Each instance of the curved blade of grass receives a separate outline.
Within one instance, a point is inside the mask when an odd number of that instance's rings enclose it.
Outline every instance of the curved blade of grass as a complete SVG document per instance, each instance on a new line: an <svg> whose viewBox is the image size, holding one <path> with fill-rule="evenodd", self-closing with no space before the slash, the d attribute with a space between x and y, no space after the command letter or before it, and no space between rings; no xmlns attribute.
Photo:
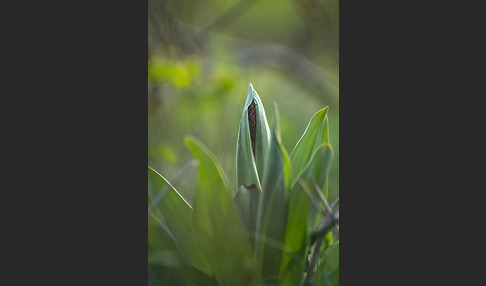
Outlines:
<svg viewBox="0 0 486 286"><path fill-rule="evenodd" d="M262 185L263 189L261 194L258 208L256 240L255 242L256 256L259 262L260 277L265 281L268 277L278 277L280 262L283 250L267 244L265 240L269 239L279 242L283 245L285 233L286 217L287 212L285 203L285 199L289 183L290 169L290 162L289 157L281 142L278 121L278 111L275 105L275 120L270 143L270 147L266 156L264 174Z"/></svg>
<svg viewBox="0 0 486 286"><path fill-rule="evenodd" d="M264 168L264 155L269 147L270 137L270 132L264 108L258 94L250 83L247 97L240 122L237 144L236 169L236 187L237 191L244 184L248 186L254 184L261 190L261 180Z"/></svg>
<svg viewBox="0 0 486 286"><path fill-rule="evenodd" d="M291 186L295 185L303 171L314 151L319 145L329 140L329 135L327 117L328 107L325 107L314 114L308 124L304 133L295 146L290 156L292 166L291 173Z"/></svg>
<svg viewBox="0 0 486 286"><path fill-rule="evenodd" d="M186 136L185 141L194 157L199 163L199 173L195 188L194 205L194 228L198 234L198 244L202 249L211 265L219 285L251 285L254 277L255 265L250 246L232 199L231 192L226 178L220 165L210 151L197 139Z"/></svg>
<svg viewBox="0 0 486 286"><path fill-rule="evenodd" d="M149 213L159 204L165 195L167 195L169 190L169 185L167 185L155 196L151 197L151 195L149 192L149 207L148 209ZM172 181L173 186L171 185L172 188L175 189L174 186L181 180L185 173L186 173L193 168L197 166L197 162L194 160L187 164L183 167Z"/></svg>
<svg viewBox="0 0 486 286"><path fill-rule="evenodd" d="M163 197L161 201L148 216L151 217L157 221L167 231L172 235L180 253L187 263L207 274L211 275L211 268L207 260L202 252L197 246L192 228L193 210L191 207L183 198L170 184L165 178L150 167L148 167L148 188L149 200L159 196L162 191L168 192Z"/></svg>

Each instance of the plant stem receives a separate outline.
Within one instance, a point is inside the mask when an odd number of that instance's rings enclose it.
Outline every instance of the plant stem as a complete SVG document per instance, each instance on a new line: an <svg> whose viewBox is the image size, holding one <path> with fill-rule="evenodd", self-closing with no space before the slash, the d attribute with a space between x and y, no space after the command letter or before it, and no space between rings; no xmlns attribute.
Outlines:
<svg viewBox="0 0 486 286"><path fill-rule="evenodd" d="M339 197L336 198L336 199L330 206L331 209L334 209L335 207L339 202Z"/></svg>
<svg viewBox="0 0 486 286"><path fill-rule="evenodd" d="M331 217L331 221L327 224L322 226L320 224L318 227L315 232L311 235L311 246L313 242L318 240L319 238L323 238L329 230L330 231L333 227L333 226L339 223L339 213L335 214L334 213ZM325 219L324 217L323 220Z"/></svg>

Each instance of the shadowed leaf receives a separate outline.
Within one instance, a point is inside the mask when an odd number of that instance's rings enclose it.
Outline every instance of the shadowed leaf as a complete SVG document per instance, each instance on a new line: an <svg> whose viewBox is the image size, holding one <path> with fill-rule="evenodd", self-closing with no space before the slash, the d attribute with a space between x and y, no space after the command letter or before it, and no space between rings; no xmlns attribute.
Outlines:
<svg viewBox="0 0 486 286"><path fill-rule="evenodd" d="M170 185L166 179L150 167L148 167L148 184L149 204L154 197L158 197L162 191L164 196L149 215L149 225L160 224L161 230L167 236L172 238L182 256L187 263L207 274L211 275L211 269L204 255L196 244L194 234L192 231L192 219L193 211L191 207L174 188Z"/></svg>
<svg viewBox="0 0 486 286"><path fill-rule="evenodd" d="M315 275L313 278L315 285L332 286L339 286L339 241L336 241L331 247L327 253L323 258L320 265L319 265Z"/></svg>
<svg viewBox="0 0 486 286"><path fill-rule="evenodd" d="M253 234L254 236L256 225L257 216L259 197L261 192L255 184L250 186L242 185L238 191L235 195L233 199L238 207L241 215L242 220L249 234ZM250 239L251 244L254 239ZM249 236L252 238L252 235Z"/></svg>
<svg viewBox="0 0 486 286"><path fill-rule="evenodd" d="M251 285L254 278L255 265L250 246L231 196L229 185L220 165L216 160L213 154L200 142L196 138L186 137L185 141L195 158L199 163L199 173L195 188L194 205L194 221L193 226L198 235L198 243L211 265L219 285Z"/></svg>

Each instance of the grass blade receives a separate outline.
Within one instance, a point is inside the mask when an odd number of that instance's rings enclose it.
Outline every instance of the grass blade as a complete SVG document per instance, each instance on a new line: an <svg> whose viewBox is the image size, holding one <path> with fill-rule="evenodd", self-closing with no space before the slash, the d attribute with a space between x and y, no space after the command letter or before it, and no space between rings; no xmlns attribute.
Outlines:
<svg viewBox="0 0 486 286"><path fill-rule="evenodd" d="M328 130L327 107L316 113L310 121L306 130L294 149L290 158L291 160L294 182L289 193L288 204L288 219L285 237L285 245L290 252L284 254L282 260L280 270L280 275L284 284L293 285L300 283L304 269L306 257L309 250L310 235L317 220L317 209L309 206L312 203L300 184L296 184L298 179L303 178L307 183L311 176L324 191L327 198L327 184L328 172L332 159L332 150L328 142L329 139Z"/></svg>
<svg viewBox="0 0 486 286"><path fill-rule="evenodd" d="M174 242L177 246L179 251L186 262L203 272L209 275L211 274L211 268L203 253L197 246L192 228L193 210L191 207L175 189L170 184L165 178L150 167L148 167L148 183L149 205L153 198L160 196L160 191L165 191L168 193L164 195L161 200L149 215L149 220L155 220L167 232L173 237Z"/></svg>
<svg viewBox="0 0 486 286"><path fill-rule="evenodd" d="M295 185L316 148L321 144L329 141L327 117L328 107L325 107L314 114L308 124L304 133L297 143L292 152L290 158L292 164L291 175L291 186Z"/></svg>
<svg viewBox="0 0 486 286"><path fill-rule="evenodd" d="M216 160L213 154L200 142L196 138L186 137L185 140L194 157L199 163L199 173L195 188L194 205L194 227L198 234L198 244L202 249L211 265L219 285L251 285L254 277L255 265L248 240L245 235L236 209L233 202L230 189L226 178L220 165Z"/></svg>

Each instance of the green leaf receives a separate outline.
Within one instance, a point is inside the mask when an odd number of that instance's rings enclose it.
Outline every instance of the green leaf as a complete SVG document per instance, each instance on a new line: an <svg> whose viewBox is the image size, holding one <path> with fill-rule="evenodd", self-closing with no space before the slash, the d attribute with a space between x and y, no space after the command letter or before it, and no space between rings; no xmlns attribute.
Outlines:
<svg viewBox="0 0 486 286"><path fill-rule="evenodd" d="M314 189L309 180L311 175L325 193L327 198L327 184L328 172L332 159L332 150L328 142L328 126L326 113L328 108L325 108L315 114L311 120L303 136L294 149L291 157L292 170L294 170L294 182L289 193L288 206L288 219L285 237L285 244L288 251L283 256L280 270L280 274L284 284L293 285L298 284L301 280L305 264L305 260L309 249L309 236L313 230L318 216L318 210L312 205L308 196L298 182L299 178L303 178L308 190ZM294 163L301 166L295 172ZM316 146L317 142L325 142L321 144ZM301 165L305 162L304 166Z"/></svg>
<svg viewBox="0 0 486 286"><path fill-rule="evenodd" d="M313 153L318 146L323 143L328 142L329 136L327 118L328 107L325 107L314 114L308 124L304 133L295 146L290 156L292 166L291 173L291 186L295 185L300 177L305 167L308 163Z"/></svg>
<svg viewBox="0 0 486 286"><path fill-rule="evenodd" d="M301 280L307 254L309 250L310 234L315 228L316 222L319 218L317 209L312 205L308 196L298 182L292 188L291 192L289 192L288 207L288 219L285 237L285 245L288 251L284 254L281 265L280 272L284 284L293 285L298 284ZM317 195L312 193L313 188L308 179L311 176L316 179L317 183L323 182L327 182L328 172L332 157L332 151L328 143L324 143L315 150L303 172L301 178L306 179L304 185L317 199Z"/></svg>
<svg viewBox="0 0 486 286"><path fill-rule="evenodd" d="M195 188L194 205L194 228L198 235L198 244L202 249L211 265L219 285L251 285L255 276L256 267L250 246L232 199L231 191L222 169L212 153L200 142L196 138L186 137L185 141L195 158L199 163L199 173Z"/></svg>
<svg viewBox="0 0 486 286"><path fill-rule="evenodd" d="M327 198L328 190L327 186L329 177L329 171L333 157L333 151L329 143L324 143L317 147L300 177L305 180L307 186L313 196L317 199L319 195L314 192L316 191L310 180L311 176L322 191L325 198ZM311 205L308 210L307 225L307 234L309 235L311 231L315 228L322 215L315 207ZM325 207L321 202L321 210ZM301 196L305 194L300 193Z"/></svg>
<svg viewBox="0 0 486 286"><path fill-rule="evenodd" d="M322 248L319 255L322 259L323 258L328 254L329 250L333 245L334 243L334 238L333 233L334 232L330 231L328 232L327 232L323 239L323 243Z"/></svg>
<svg viewBox="0 0 486 286"><path fill-rule="evenodd" d="M285 199L289 183L290 167L290 162L289 157L281 142L278 121L278 111L275 105L275 120L268 153L266 157L262 189L258 208L256 242L255 246L257 258L260 264L259 268L261 277L264 283L277 282L274 278L278 277L280 263L282 254L284 250L284 241L287 209L286 208Z"/></svg>
<svg viewBox="0 0 486 286"><path fill-rule="evenodd" d="M259 96L250 83L247 97L240 122L237 144L236 169L236 187L237 191L244 184L248 186L254 184L261 190L261 179L263 175L265 155L269 147L270 141L270 132L264 108Z"/></svg>
<svg viewBox="0 0 486 286"><path fill-rule="evenodd" d="M327 254L322 260L318 267L315 275L313 278L315 285L334 286L339 286L339 240L332 245Z"/></svg>
<svg viewBox="0 0 486 286"><path fill-rule="evenodd" d="M323 143L317 147L309 161L308 166L306 166L303 177L306 178L310 178L311 175L323 192L324 197L327 198L328 192L327 186L329 177L329 172L330 168L334 155L333 149L329 143Z"/></svg>
<svg viewBox="0 0 486 286"><path fill-rule="evenodd" d="M233 199L237 206L240 213L243 223L248 231L250 233L254 234L256 229L257 214L258 210L258 206L259 198L261 191L255 184L249 186L243 185L238 190ZM250 235L250 241L251 245L254 245L254 239Z"/></svg>
<svg viewBox="0 0 486 286"><path fill-rule="evenodd" d="M149 214L149 225L158 224L167 237L171 236L178 249L178 250L187 263L207 274L211 275L211 268L205 256L197 246L192 228L193 211L191 207L175 189L170 184L165 178L150 167L148 167L148 187L149 203L152 204L154 199L160 199L160 201L156 206Z"/></svg>
<svg viewBox="0 0 486 286"><path fill-rule="evenodd" d="M300 185L296 184L290 193L288 201L288 218L285 236L285 245L287 250L283 255L280 267L280 275L283 285L296 285L300 284L303 274L305 262L309 247L308 245L310 241L308 233L310 233L307 220L308 214L308 210L310 203L309 199L305 194Z"/></svg>

